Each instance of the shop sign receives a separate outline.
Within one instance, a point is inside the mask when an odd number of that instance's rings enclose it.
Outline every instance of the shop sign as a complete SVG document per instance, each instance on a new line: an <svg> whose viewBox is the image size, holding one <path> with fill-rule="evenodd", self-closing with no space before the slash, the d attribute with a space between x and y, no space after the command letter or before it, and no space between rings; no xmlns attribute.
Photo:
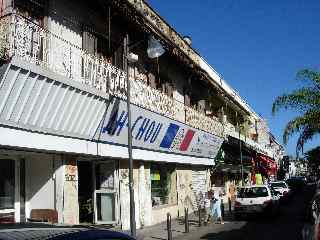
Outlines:
<svg viewBox="0 0 320 240"><path fill-rule="evenodd" d="M186 155L210 158L215 158L223 142L223 138L191 127L153 112L149 111L135 105L131 105L132 121L132 135L133 147L138 148ZM103 141L116 144L127 145L128 114L126 107L126 102L118 99L113 98L105 112L104 118L99 127L94 137L97 141Z"/></svg>
<svg viewBox="0 0 320 240"><path fill-rule="evenodd" d="M161 177L160 176L160 172L158 171L151 174L151 180L156 181L160 181Z"/></svg>
<svg viewBox="0 0 320 240"><path fill-rule="evenodd" d="M263 184L262 175L261 174L257 174L255 175L256 181L256 185L262 185Z"/></svg>

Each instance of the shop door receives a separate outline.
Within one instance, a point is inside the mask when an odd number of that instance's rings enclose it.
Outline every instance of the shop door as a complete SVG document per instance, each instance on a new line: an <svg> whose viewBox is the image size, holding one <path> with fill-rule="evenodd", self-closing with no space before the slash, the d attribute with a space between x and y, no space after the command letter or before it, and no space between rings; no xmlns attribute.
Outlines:
<svg viewBox="0 0 320 240"><path fill-rule="evenodd" d="M13 223L15 220L15 201L17 201L15 190L17 186L15 172L16 165L14 160L8 159L0 159L0 166L1 164L0 171L0 224L3 223Z"/></svg>
<svg viewBox="0 0 320 240"><path fill-rule="evenodd" d="M114 161L98 161L94 162L95 180L94 203L94 218L96 224L112 224L116 223L116 195L114 179L115 163Z"/></svg>

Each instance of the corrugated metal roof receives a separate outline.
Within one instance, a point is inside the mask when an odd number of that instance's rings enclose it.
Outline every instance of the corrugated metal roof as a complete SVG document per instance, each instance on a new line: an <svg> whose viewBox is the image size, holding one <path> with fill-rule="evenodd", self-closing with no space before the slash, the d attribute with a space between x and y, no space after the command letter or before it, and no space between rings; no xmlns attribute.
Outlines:
<svg viewBox="0 0 320 240"><path fill-rule="evenodd" d="M55 133L66 136L73 136L88 139L92 139L98 127L107 106L107 100L94 94L66 84L60 81L39 74L31 70L27 70L13 64L9 64L0 84L0 124L3 124L35 131L50 133Z"/></svg>

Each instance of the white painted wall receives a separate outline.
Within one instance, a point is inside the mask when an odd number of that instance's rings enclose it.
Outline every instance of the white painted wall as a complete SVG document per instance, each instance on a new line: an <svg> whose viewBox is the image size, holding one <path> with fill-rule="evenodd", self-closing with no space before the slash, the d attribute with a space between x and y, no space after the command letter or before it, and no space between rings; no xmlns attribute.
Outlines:
<svg viewBox="0 0 320 240"><path fill-rule="evenodd" d="M53 176L54 172L53 157L54 156L45 154L36 154L32 155L28 155L26 158L26 215L29 219L31 209L55 209L54 182Z"/></svg>

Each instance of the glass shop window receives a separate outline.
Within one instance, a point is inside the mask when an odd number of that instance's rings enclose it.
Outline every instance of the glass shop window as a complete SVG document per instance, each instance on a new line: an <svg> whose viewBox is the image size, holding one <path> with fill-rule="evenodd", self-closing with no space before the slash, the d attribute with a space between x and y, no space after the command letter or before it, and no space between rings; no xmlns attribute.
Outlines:
<svg viewBox="0 0 320 240"><path fill-rule="evenodd" d="M0 159L1 168L0 169L0 209L13 209L14 207L15 179L15 169L14 171L15 164L14 160L4 159Z"/></svg>
<svg viewBox="0 0 320 240"><path fill-rule="evenodd" d="M152 164L151 167L151 188L152 206L154 207L163 205L168 204L177 204L177 195L176 178L176 174L175 165L165 164Z"/></svg>

